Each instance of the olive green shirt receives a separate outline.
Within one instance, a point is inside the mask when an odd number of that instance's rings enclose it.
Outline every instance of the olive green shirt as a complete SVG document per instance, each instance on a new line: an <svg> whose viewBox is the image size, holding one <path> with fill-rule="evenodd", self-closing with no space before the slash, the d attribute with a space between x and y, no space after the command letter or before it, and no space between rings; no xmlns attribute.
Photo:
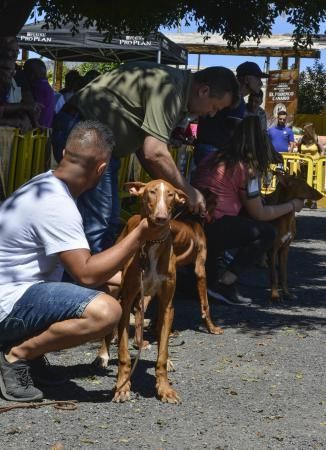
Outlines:
<svg viewBox="0 0 326 450"><path fill-rule="evenodd" d="M116 144L114 151L115 156L120 157L136 151L142 147L146 135L150 135L165 143L169 142L171 132L187 114L187 108L191 77L191 72L149 62L125 63L112 71L98 77L75 95L74 103L85 119L98 120L107 125L113 132Z"/></svg>

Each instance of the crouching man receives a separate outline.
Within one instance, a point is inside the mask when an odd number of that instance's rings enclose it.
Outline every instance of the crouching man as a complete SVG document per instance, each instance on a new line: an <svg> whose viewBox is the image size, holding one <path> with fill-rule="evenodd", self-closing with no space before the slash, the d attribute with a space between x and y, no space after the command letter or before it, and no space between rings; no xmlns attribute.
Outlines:
<svg viewBox="0 0 326 450"><path fill-rule="evenodd" d="M7 400L24 401L34 401L43 398L43 392L34 386L35 379L49 385L63 381L52 377L44 355L49 352L73 347L94 339L98 339L110 333L118 323L121 313L120 305L114 298L101 290L101 286L117 273L134 252L147 240L160 239L159 232L144 219L135 230L115 246L92 256L84 233L81 216L76 206L76 198L82 193L95 187L109 162L113 145L112 133L100 122L86 121L79 123L70 133L62 160L56 170L39 175L13 193L0 207L0 386L2 394ZM60 282L64 268L78 284Z"/></svg>

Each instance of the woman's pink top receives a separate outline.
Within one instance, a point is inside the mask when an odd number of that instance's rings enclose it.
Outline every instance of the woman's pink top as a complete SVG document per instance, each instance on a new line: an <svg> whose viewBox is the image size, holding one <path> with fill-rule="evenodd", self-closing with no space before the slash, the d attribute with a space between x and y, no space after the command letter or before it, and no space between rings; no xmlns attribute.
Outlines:
<svg viewBox="0 0 326 450"><path fill-rule="evenodd" d="M216 207L214 213L214 218L219 219L225 215L232 216L237 216L242 208L242 204L240 196L240 192L247 189L248 179L248 170L246 165L240 162L230 168L226 169L225 164L221 163L213 168L208 168L209 161L214 154L211 154L204 158L199 166L193 175L191 182L195 187L201 190L207 189L212 193L216 194L217 198Z"/></svg>

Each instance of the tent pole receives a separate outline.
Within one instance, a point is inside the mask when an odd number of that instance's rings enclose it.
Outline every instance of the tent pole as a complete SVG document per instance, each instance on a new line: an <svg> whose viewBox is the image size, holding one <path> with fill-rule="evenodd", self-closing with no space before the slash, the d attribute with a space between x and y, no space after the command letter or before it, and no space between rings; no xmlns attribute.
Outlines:
<svg viewBox="0 0 326 450"><path fill-rule="evenodd" d="M197 65L197 71L201 70L200 69L200 64L201 54L198 54Z"/></svg>

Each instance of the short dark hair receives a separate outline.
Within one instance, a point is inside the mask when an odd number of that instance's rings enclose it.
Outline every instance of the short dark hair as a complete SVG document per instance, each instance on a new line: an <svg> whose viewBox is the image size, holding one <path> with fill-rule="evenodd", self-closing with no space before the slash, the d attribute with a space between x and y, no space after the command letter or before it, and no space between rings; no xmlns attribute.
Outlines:
<svg viewBox="0 0 326 450"><path fill-rule="evenodd" d="M234 74L230 69L224 67L218 66L213 67L209 67L200 71L196 72L194 75L194 79L197 83L209 85L211 96L212 97L222 98L226 93L230 93L232 96L232 102L231 107L234 107L238 105L241 99L239 82Z"/></svg>
<svg viewBox="0 0 326 450"><path fill-rule="evenodd" d="M96 133L98 141L99 148L103 151L110 155L115 144L113 134L111 130L107 126L100 122L95 120L84 120L86 121L81 121L76 124L71 131L67 139L66 146L68 149L71 144L74 140L80 141L84 141L86 136L87 132L91 131Z"/></svg>
<svg viewBox="0 0 326 450"><path fill-rule="evenodd" d="M288 115L286 110L280 110L279 112L278 110L277 116L284 115L288 116L286 115Z"/></svg>

